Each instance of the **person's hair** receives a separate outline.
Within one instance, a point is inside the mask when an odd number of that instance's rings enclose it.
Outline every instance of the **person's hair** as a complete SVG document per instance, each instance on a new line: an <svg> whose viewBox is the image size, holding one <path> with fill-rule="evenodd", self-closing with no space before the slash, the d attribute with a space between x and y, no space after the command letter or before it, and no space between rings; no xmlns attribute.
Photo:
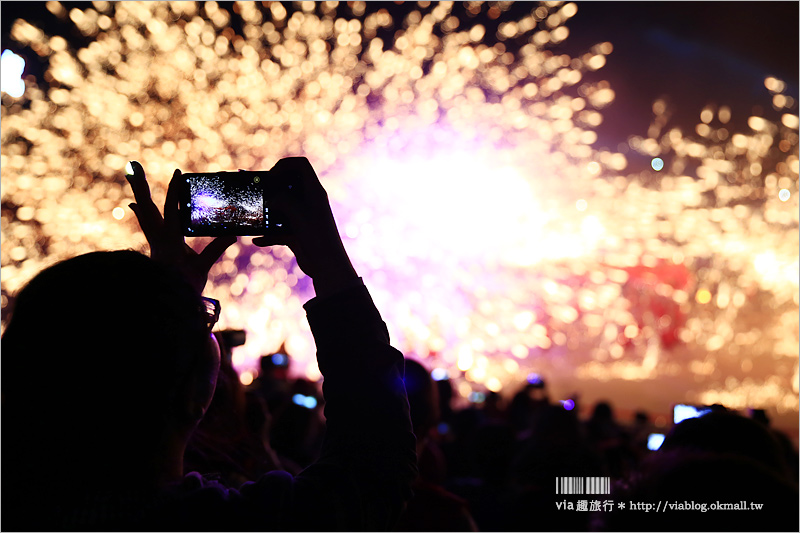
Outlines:
<svg viewBox="0 0 800 533"><path fill-rule="evenodd" d="M73 462L78 469L82 459L99 458L137 446L147 447L162 439L172 403L185 377L198 369L198 355L207 341L207 318L200 295L175 270L134 251L92 252L55 264L40 273L17 294L2 341L2 378L4 427L12 425L26 445L19 453L45 455L58 464Z"/></svg>

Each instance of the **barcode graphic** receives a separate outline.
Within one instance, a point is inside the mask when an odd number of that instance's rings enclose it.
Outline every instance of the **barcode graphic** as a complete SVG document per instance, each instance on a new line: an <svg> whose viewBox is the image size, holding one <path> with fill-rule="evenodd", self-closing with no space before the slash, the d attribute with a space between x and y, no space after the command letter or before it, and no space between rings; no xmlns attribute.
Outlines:
<svg viewBox="0 0 800 533"><path fill-rule="evenodd" d="M556 477L556 494L610 494L611 488L610 477Z"/></svg>

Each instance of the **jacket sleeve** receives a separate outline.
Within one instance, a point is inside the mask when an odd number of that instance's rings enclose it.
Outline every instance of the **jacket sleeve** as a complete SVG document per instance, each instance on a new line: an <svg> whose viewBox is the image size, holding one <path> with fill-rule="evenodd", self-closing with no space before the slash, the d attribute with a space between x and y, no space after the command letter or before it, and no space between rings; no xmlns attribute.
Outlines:
<svg viewBox="0 0 800 533"><path fill-rule="evenodd" d="M325 400L326 434L320 458L294 479L291 497L292 518L301 520L293 525L304 530L387 530L392 528L411 496L411 484L417 474L415 442L404 383L404 356L389 344L388 330L363 283L357 285L337 294L308 302L305 307L317 348L319 368L324 378L323 393Z"/></svg>

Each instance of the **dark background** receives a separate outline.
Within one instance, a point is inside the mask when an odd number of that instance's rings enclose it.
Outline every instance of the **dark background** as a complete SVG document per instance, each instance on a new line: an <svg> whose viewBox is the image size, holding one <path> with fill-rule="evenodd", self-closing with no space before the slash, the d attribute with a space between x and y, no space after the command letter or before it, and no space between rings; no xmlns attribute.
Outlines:
<svg viewBox="0 0 800 533"><path fill-rule="evenodd" d="M788 83L786 94L797 100L798 86L798 29L799 19L798 2L578 2L578 14L569 22L571 47L586 48L599 41L611 41L614 49L600 75L609 81L616 94L615 103L604 113L601 138L625 140L626 133L644 135L652 115L652 102L658 98L665 98L673 111L673 120L685 130L699 123L700 110L708 104L731 106L733 127L743 127L751 114L768 117L772 113L770 93L765 89L764 78L774 75Z"/></svg>

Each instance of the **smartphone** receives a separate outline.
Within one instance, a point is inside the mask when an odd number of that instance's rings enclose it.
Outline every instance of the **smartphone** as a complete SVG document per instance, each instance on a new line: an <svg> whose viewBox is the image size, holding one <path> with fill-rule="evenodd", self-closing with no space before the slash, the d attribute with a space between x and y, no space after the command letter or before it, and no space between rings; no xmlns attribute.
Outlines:
<svg viewBox="0 0 800 533"><path fill-rule="evenodd" d="M707 407L700 407L692 405L678 404L673 407L673 423L676 424L686 419L698 417L702 416L711 411L711 409Z"/></svg>
<svg viewBox="0 0 800 533"><path fill-rule="evenodd" d="M647 446L648 450L655 451L659 449L663 443L665 439L665 435L661 433L649 433L647 441Z"/></svg>
<svg viewBox="0 0 800 533"><path fill-rule="evenodd" d="M253 236L272 234L288 233L288 227L280 214L269 208L270 198L282 189L291 190L293 185L284 179L278 179L268 171L239 171L229 172L186 173L181 175L179 215L184 236L218 236L222 235Z"/></svg>

